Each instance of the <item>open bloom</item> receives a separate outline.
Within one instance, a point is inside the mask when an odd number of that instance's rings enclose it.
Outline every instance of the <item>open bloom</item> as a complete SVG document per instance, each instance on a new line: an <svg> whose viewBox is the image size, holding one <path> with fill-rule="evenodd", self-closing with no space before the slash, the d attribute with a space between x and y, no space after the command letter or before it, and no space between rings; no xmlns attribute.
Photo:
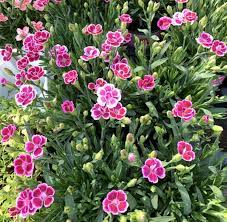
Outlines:
<svg viewBox="0 0 227 222"><path fill-rule="evenodd" d="M166 30L170 28L168 27L170 27L172 23L172 19L169 17L165 16L163 17L162 17L158 20L157 25L158 26L160 30Z"/></svg>
<svg viewBox="0 0 227 222"><path fill-rule="evenodd" d="M113 64L112 63L111 68L116 76L124 80L126 80L126 79L131 77L132 75L130 66L127 63L119 62L115 64Z"/></svg>
<svg viewBox="0 0 227 222"><path fill-rule="evenodd" d="M20 9L22 11L26 11L27 7L31 2L33 0L14 0L13 3L14 7Z"/></svg>
<svg viewBox="0 0 227 222"><path fill-rule="evenodd" d="M98 88L104 86L107 82L102 78L98 78L95 83L92 82L88 84L88 89L91 90L95 90L93 91L97 92Z"/></svg>
<svg viewBox="0 0 227 222"><path fill-rule="evenodd" d="M9 18L2 13L0 13L0 24L2 22L6 22L8 19Z"/></svg>
<svg viewBox="0 0 227 222"><path fill-rule="evenodd" d="M139 89L142 89L146 91L152 90L155 86L155 79L153 75L145 75L143 79L139 79L137 83Z"/></svg>
<svg viewBox="0 0 227 222"><path fill-rule="evenodd" d="M76 70L71 70L63 74L63 77L65 84L75 84L78 78L78 74Z"/></svg>
<svg viewBox="0 0 227 222"><path fill-rule="evenodd" d="M99 105L109 107L107 108L112 108L116 107L117 103L121 100L121 93L119 89L115 88L113 84L109 84L109 83L103 86L98 88L97 93L98 97L97 101Z"/></svg>
<svg viewBox="0 0 227 222"><path fill-rule="evenodd" d="M177 145L178 152L185 161L191 161L195 159L195 153L194 153L192 145L187 142L183 141L179 141Z"/></svg>
<svg viewBox="0 0 227 222"><path fill-rule="evenodd" d="M106 35L106 42L104 42L112 46L113 47L119 47L124 41L124 37L120 31L116 31L114 32L109 31Z"/></svg>
<svg viewBox="0 0 227 222"><path fill-rule="evenodd" d="M27 35L23 41L23 49L26 51L38 52L43 51L44 47L43 44L40 43L35 40L35 36L34 34L30 34L28 35Z"/></svg>
<svg viewBox="0 0 227 222"><path fill-rule="evenodd" d="M187 3L189 1L187 0L174 0L178 3Z"/></svg>
<svg viewBox="0 0 227 222"><path fill-rule="evenodd" d="M130 15L128 14L123 14L119 16L120 21L124 23L128 24L132 23L132 19Z"/></svg>
<svg viewBox="0 0 227 222"><path fill-rule="evenodd" d="M227 45L223 42L218 40L214 40L213 45L212 43L211 50L215 53L216 53L217 56L221 57L225 56L225 55L227 52Z"/></svg>
<svg viewBox="0 0 227 222"><path fill-rule="evenodd" d="M96 105L95 103L91 110L91 115L94 120L99 120L101 118L105 119L109 119L110 117L110 113L108 108L104 106L99 105L101 104L96 103Z"/></svg>
<svg viewBox="0 0 227 222"><path fill-rule="evenodd" d="M21 28L23 29L17 28L17 30L16 30L18 35L16 36L16 40L19 41L23 40L28 34L29 32L29 27L25 26L26 27Z"/></svg>
<svg viewBox="0 0 227 222"><path fill-rule="evenodd" d="M21 72L16 74L15 77L15 81L16 79L15 85L18 87L22 85L23 85L26 80L26 73L24 70L22 71Z"/></svg>
<svg viewBox="0 0 227 222"><path fill-rule="evenodd" d="M61 53L57 54L56 65L61 68L70 66L72 62L71 58L69 53L63 52L65 53Z"/></svg>
<svg viewBox="0 0 227 222"><path fill-rule="evenodd" d="M31 155L27 154L20 154L14 161L14 171L16 174L16 175L20 176L24 176L28 177L32 176L34 168L34 163Z"/></svg>
<svg viewBox="0 0 227 222"><path fill-rule="evenodd" d="M85 26L83 30L84 35L85 34L98 35L102 33L103 32L102 25L98 24L90 24L86 26Z"/></svg>
<svg viewBox="0 0 227 222"><path fill-rule="evenodd" d="M26 57L28 56L25 56L16 61L16 65L19 70L23 70L28 66L29 62L28 58Z"/></svg>
<svg viewBox="0 0 227 222"><path fill-rule="evenodd" d="M33 192L32 190L27 188L27 189L23 190L25 191L20 192L16 200L16 207L19 211L20 212L19 215L23 218L25 218L30 215L34 215L36 213L37 209L37 208L34 207L31 201L32 201L33 196Z"/></svg>
<svg viewBox="0 0 227 222"><path fill-rule="evenodd" d="M163 179L166 175L166 171L162 164L162 163L159 159L155 158L150 158L146 160L144 166L142 167L142 171L143 177L148 179L149 182L154 183L158 183L159 178L160 179Z"/></svg>
<svg viewBox="0 0 227 222"><path fill-rule="evenodd" d="M100 53L99 49L98 49L93 46L87 46L89 47L85 47L84 50L84 55L80 56L81 59L85 61L90 61L88 60L93 59L99 56L100 54Z"/></svg>
<svg viewBox="0 0 227 222"><path fill-rule="evenodd" d="M172 17L172 25L177 26L179 26L183 24L184 20L184 18L183 13L179 12L176 12Z"/></svg>
<svg viewBox="0 0 227 222"><path fill-rule="evenodd" d="M32 23L33 27L34 28L36 32L41 30L44 29L43 24L41 21L36 22L34 21L30 22Z"/></svg>
<svg viewBox="0 0 227 222"><path fill-rule="evenodd" d="M202 32L196 40L199 44L206 48L210 48L212 46L213 40L213 36L208 33L204 32Z"/></svg>
<svg viewBox="0 0 227 222"><path fill-rule="evenodd" d="M48 3L49 3L49 0L35 0L33 3L34 10L35 9L38 11L43 11Z"/></svg>
<svg viewBox="0 0 227 222"><path fill-rule="evenodd" d="M108 193L106 197L103 201L102 203L104 212L114 214L112 215L116 215L121 214L126 212L129 206L128 202L127 201L127 197L126 193L122 190L112 190L112 191Z"/></svg>
<svg viewBox="0 0 227 222"><path fill-rule="evenodd" d="M5 86L8 82L6 78L2 77L0 77L0 85Z"/></svg>
<svg viewBox="0 0 227 222"><path fill-rule="evenodd" d="M36 92L33 86L31 85L23 85L20 87L20 91L15 95L16 104L18 105L22 105L20 106L26 107L33 102L33 101L36 97Z"/></svg>
<svg viewBox="0 0 227 222"><path fill-rule="evenodd" d="M54 188L50 186L45 183L41 183L43 184L39 184L33 191L32 196L33 196L32 201L33 206L38 209L42 208L43 204L44 206L45 207L50 207L50 206L54 201L54 196L55 192Z"/></svg>
<svg viewBox="0 0 227 222"><path fill-rule="evenodd" d="M65 101L61 104L62 111L65 113L70 113L74 112L75 109L73 101L72 101L67 100Z"/></svg>
<svg viewBox="0 0 227 222"><path fill-rule="evenodd" d="M3 61L7 62L5 61L10 61L12 57L12 52L13 50L11 45L10 44L6 44L4 49L0 49L0 54L1 54L3 58Z"/></svg>
<svg viewBox="0 0 227 222"><path fill-rule="evenodd" d="M39 52L35 52L29 51L28 53L27 51L25 58L26 56L29 62L33 62L39 60L40 56Z"/></svg>
<svg viewBox="0 0 227 222"><path fill-rule="evenodd" d="M26 74L26 78L29 80L35 81L40 79L40 78L44 76L45 73L43 68L39 66L32 66L34 67L30 67L27 72Z"/></svg>
<svg viewBox="0 0 227 222"><path fill-rule="evenodd" d="M1 135L2 137L1 142L3 143L9 141L10 138L13 137L14 134L16 130L16 126L13 124L9 124L8 126L4 127L1 131Z"/></svg>
<svg viewBox="0 0 227 222"><path fill-rule="evenodd" d="M35 32L34 37L35 41L39 44L43 44L47 42L50 37L50 33L48 31L44 30L40 31Z"/></svg>
<svg viewBox="0 0 227 222"><path fill-rule="evenodd" d="M8 214L9 212L10 217L15 217L20 214L20 210L16 207L12 207L8 209Z"/></svg>
<svg viewBox="0 0 227 222"><path fill-rule="evenodd" d="M190 121L196 114L195 110L192 107L192 102L189 100L185 100L187 99L180 101L179 101L175 104L173 110L172 108L172 113L174 117L179 117L185 121Z"/></svg>
<svg viewBox="0 0 227 222"><path fill-rule="evenodd" d="M111 108L109 109L110 117L117 120L122 120L125 116L127 112L127 109L124 107L123 106L119 101L118 104L113 108Z"/></svg>
<svg viewBox="0 0 227 222"><path fill-rule="evenodd" d="M184 22L190 22L191 24L195 22L198 18L197 13L192 11L188 9L184 9L182 12L184 17Z"/></svg>
<svg viewBox="0 0 227 222"><path fill-rule="evenodd" d="M43 156L43 147L46 143L47 142L47 138L45 136L39 135L33 135L32 138L32 140L25 143L25 151L29 153L32 153L32 157L35 159L37 159Z"/></svg>

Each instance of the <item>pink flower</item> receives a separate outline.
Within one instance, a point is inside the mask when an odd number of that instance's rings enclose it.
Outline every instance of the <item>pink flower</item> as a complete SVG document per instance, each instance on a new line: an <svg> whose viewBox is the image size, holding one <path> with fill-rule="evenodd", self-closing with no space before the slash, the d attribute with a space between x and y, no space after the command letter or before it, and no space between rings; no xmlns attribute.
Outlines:
<svg viewBox="0 0 227 222"><path fill-rule="evenodd" d="M177 145L178 152L185 161L191 161L195 159L195 153L194 153L192 145L187 142L183 141L179 141Z"/></svg>
<svg viewBox="0 0 227 222"><path fill-rule="evenodd" d="M30 34L28 35L27 35L25 39L23 41L23 47L25 51L27 51L38 52L43 51L44 47L41 43L38 43L35 39L35 38L34 34Z"/></svg>
<svg viewBox="0 0 227 222"><path fill-rule="evenodd" d="M108 193L106 197L103 201L102 203L104 212L108 213L108 214L110 213L114 215L116 215L121 214L126 212L129 206L128 202L127 201L127 197L126 193L122 190L112 190L112 191Z"/></svg>
<svg viewBox="0 0 227 222"><path fill-rule="evenodd" d="M19 41L23 40L28 34L29 32L29 27L25 26L25 27L22 28L24 29L17 28L17 34L19 35L16 36L16 40Z"/></svg>
<svg viewBox="0 0 227 222"><path fill-rule="evenodd" d="M43 11L48 3L49 3L49 0L36 0L33 2L33 6L36 10L40 11Z"/></svg>
<svg viewBox="0 0 227 222"><path fill-rule="evenodd" d="M36 32L41 30L44 29L43 24L41 21L36 22L34 21L30 22L32 23L33 27L34 28Z"/></svg>
<svg viewBox="0 0 227 222"><path fill-rule="evenodd" d="M127 109L125 107L124 108L120 102L113 108L109 108L110 117L114 119L121 120L124 118L127 112Z"/></svg>
<svg viewBox="0 0 227 222"><path fill-rule="evenodd" d="M14 0L13 3L14 7L17 8L18 8L22 11L26 11L28 4L30 4L32 0Z"/></svg>
<svg viewBox="0 0 227 222"><path fill-rule="evenodd" d="M96 105L95 103L91 110L91 115L94 120L99 120L101 118L105 119L109 119L110 117L109 109L107 107L99 105L97 102Z"/></svg>
<svg viewBox="0 0 227 222"><path fill-rule="evenodd" d="M188 9L184 9L182 12L184 17L184 22L190 22L191 24L195 22L198 18L197 13L192 11Z"/></svg>
<svg viewBox="0 0 227 222"><path fill-rule="evenodd" d="M88 89L91 90L95 90L93 91L97 92L98 88L104 86L107 82L102 78L98 78L95 83L92 83L92 82L88 84Z"/></svg>
<svg viewBox="0 0 227 222"><path fill-rule="evenodd" d="M56 65L61 68L70 66L72 62L70 55L71 54L65 53L60 53L62 54L57 54Z"/></svg>
<svg viewBox="0 0 227 222"><path fill-rule="evenodd" d="M98 35L102 33L103 32L102 25L98 24L90 24L86 26L85 26L83 30L84 35L85 34Z"/></svg>
<svg viewBox="0 0 227 222"><path fill-rule="evenodd" d="M26 73L23 69L21 72L15 75L15 79L16 79L15 85L18 87L22 85L23 85L26 80Z"/></svg>
<svg viewBox="0 0 227 222"><path fill-rule="evenodd" d="M43 147L46 143L47 142L47 138L45 136L39 135L33 135L32 138L32 140L25 143L25 151L29 153L32 153L32 157L35 159L38 159L43 156Z"/></svg>
<svg viewBox="0 0 227 222"><path fill-rule="evenodd" d="M30 51L31 52L28 52L27 51L26 56L29 62L33 62L39 60L40 56L38 52L34 52Z"/></svg>
<svg viewBox="0 0 227 222"><path fill-rule="evenodd" d="M97 101L99 105L104 106L106 106L108 108L112 108L116 107L116 106L121 99L121 93L119 89L115 88L113 84L110 84L108 83L103 86L98 88L97 93L98 97Z"/></svg>
<svg viewBox="0 0 227 222"><path fill-rule="evenodd" d="M17 128L16 127L14 124L9 124L8 126L4 127L1 131L1 135L2 137L1 142L3 143L9 141L10 138L13 137L14 134Z"/></svg>
<svg viewBox="0 0 227 222"><path fill-rule="evenodd" d="M169 29L169 28L172 23L172 19L169 17L166 16L162 17L158 20L157 25L158 26L160 30L165 30Z"/></svg>
<svg viewBox="0 0 227 222"><path fill-rule="evenodd" d="M133 153L129 153L128 157L128 161L132 163L133 162L135 162L136 158L135 154Z"/></svg>
<svg viewBox="0 0 227 222"><path fill-rule="evenodd" d="M139 89L142 89L146 91L152 90L155 86L155 79L153 75L145 75L143 79L139 79L137 83Z"/></svg>
<svg viewBox="0 0 227 222"><path fill-rule="evenodd" d="M159 159L155 158L150 158L146 160L144 166L142 167L142 171L143 177L148 179L149 182L154 183L158 183L159 178L160 179L163 179L166 175L166 171L162 164L162 163Z"/></svg>
<svg viewBox="0 0 227 222"><path fill-rule="evenodd" d="M177 26L179 26L183 24L184 20L184 18L183 13L180 12L176 12L176 14L175 12L172 18L172 25Z"/></svg>
<svg viewBox="0 0 227 222"><path fill-rule="evenodd" d="M218 78L211 81L212 86L214 87L218 86L222 84L226 77L223 75L219 76L218 77Z"/></svg>
<svg viewBox="0 0 227 222"><path fill-rule="evenodd" d="M84 50L84 55L79 57L81 58L81 59L85 61L90 61L88 60L93 59L99 56L100 54L100 53L99 49L98 49L93 46L87 46L89 47L85 47Z"/></svg>
<svg viewBox="0 0 227 222"><path fill-rule="evenodd" d="M117 63L112 65L111 68L116 76L124 80L126 80L126 79L131 77L132 75L131 70L128 64L127 63L119 62Z"/></svg>
<svg viewBox="0 0 227 222"><path fill-rule="evenodd" d="M33 101L36 97L36 92L33 86L29 85L23 85L20 87L20 91L15 95L16 104L18 105L22 105L20 106L26 107L33 102Z"/></svg>
<svg viewBox="0 0 227 222"><path fill-rule="evenodd" d="M196 40L197 42L198 43L204 47L206 48L210 48L212 46L213 40L213 36L208 33L204 32L202 32Z"/></svg>
<svg viewBox="0 0 227 222"><path fill-rule="evenodd" d="M179 117L185 121L186 121L186 122L191 120L196 114L195 110L192 107L192 102L189 100L185 100L187 99L180 101L179 101L175 104L173 110L172 108L172 113L174 117Z"/></svg>
<svg viewBox="0 0 227 222"><path fill-rule="evenodd" d="M123 14L119 16L120 21L124 23L128 24L132 23L132 19L130 15L128 14Z"/></svg>
<svg viewBox="0 0 227 222"><path fill-rule="evenodd" d="M31 201L32 201L33 196L33 192L32 190L27 188L27 189L23 190L25 191L20 192L16 200L16 207L20 212L19 216L20 215L23 218L25 218L30 215L34 215L36 213L37 209L37 208L34 207Z"/></svg>
<svg viewBox="0 0 227 222"><path fill-rule="evenodd" d="M20 214L20 210L19 209L15 207L12 207L8 209L8 214L9 212L10 217L15 217Z"/></svg>
<svg viewBox="0 0 227 222"><path fill-rule="evenodd" d="M72 101L67 100L65 101L61 104L62 111L65 113L70 113L74 112L75 109L73 101Z"/></svg>
<svg viewBox="0 0 227 222"><path fill-rule="evenodd" d="M72 70L70 71L69 71L63 74L63 76L65 84L75 84L78 79L78 74L76 70Z"/></svg>
<svg viewBox="0 0 227 222"><path fill-rule="evenodd" d="M55 57L60 54L64 54L68 52L68 51L67 47L63 45L64 46L62 46L58 44L53 47L52 48L50 51L51 56L54 57Z"/></svg>
<svg viewBox="0 0 227 222"><path fill-rule="evenodd" d="M43 205L47 208L48 207L54 202L54 197L55 191L53 187L49 186L45 183L41 183L43 184L39 184L33 191L32 197L33 195L32 202L33 206L38 209L41 209Z"/></svg>
<svg viewBox="0 0 227 222"><path fill-rule="evenodd" d="M109 44L105 42L105 44L104 42L101 46L102 50L106 52L107 53L109 53L112 49L113 47Z"/></svg>
<svg viewBox="0 0 227 222"><path fill-rule="evenodd" d="M112 46L113 47L119 47L124 41L124 37L120 31L116 31L114 32L109 31L106 35L106 42L104 42Z"/></svg>
<svg viewBox="0 0 227 222"><path fill-rule="evenodd" d="M34 67L30 67L27 72L26 75L27 80L37 81L38 80L42 77L43 77L45 73L43 68L39 66L32 66Z"/></svg>
<svg viewBox="0 0 227 222"><path fill-rule="evenodd" d="M35 31L34 37L35 41L39 44L43 44L47 42L50 37L50 33L48 31L44 30L36 32Z"/></svg>
<svg viewBox="0 0 227 222"><path fill-rule="evenodd" d="M0 77L0 85L5 86L8 82L6 78L2 77Z"/></svg>
<svg viewBox="0 0 227 222"><path fill-rule="evenodd" d="M24 176L28 177L32 176L34 168L34 163L31 155L27 154L20 154L14 161L14 171L16 174L16 175L20 176Z"/></svg>
<svg viewBox="0 0 227 222"><path fill-rule="evenodd" d="M3 58L3 62L4 61L7 62L5 61L10 61L12 57L12 52L13 50L11 45L10 44L6 44L4 49L1 49L0 52L0 56L1 54Z"/></svg>
<svg viewBox="0 0 227 222"><path fill-rule="evenodd" d="M214 40L212 46L211 45L211 49L215 54L216 52L216 55L221 57L225 56L225 55L227 52L227 45L223 42L218 40Z"/></svg>
<svg viewBox="0 0 227 222"><path fill-rule="evenodd" d="M210 117L209 115L204 115L203 114L202 119L207 125L209 123Z"/></svg>
<svg viewBox="0 0 227 222"><path fill-rule="evenodd" d="M187 0L174 0L178 3L187 3L189 1Z"/></svg>
<svg viewBox="0 0 227 222"><path fill-rule="evenodd" d="M126 33L128 34L124 35L124 43L126 43L126 44L131 42L132 40L132 34L130 33Z"/></svg>
<svg viewBox="0 0 227 222"><path fill-rule="evenodd" d="M0 24L2 22L6 22L8 19L9 18L2 13L0 13Z"/></svg>
<svg viewBox="0 0 227 222"><path fill-rule="evenodd" d="M16 65L19 70L23 70L28 66L29 62L28 58L26 57L28 56L25 56L21 58L22 59L17 60Z"/></svg>

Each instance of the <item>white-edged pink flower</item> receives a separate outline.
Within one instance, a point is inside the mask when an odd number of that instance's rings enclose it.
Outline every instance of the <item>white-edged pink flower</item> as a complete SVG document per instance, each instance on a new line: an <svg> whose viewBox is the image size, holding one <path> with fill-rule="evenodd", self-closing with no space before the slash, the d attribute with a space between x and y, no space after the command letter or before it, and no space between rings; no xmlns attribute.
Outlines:
<svg viewBox="0 0 227 222"><path fill-rule="evenodd" d="M94 90L96 93L98 89L99 88L103 86L107 83L103 78L98 78L95 83L91 82L92 83L88 83L88 89L90 90Z"/></svg>
<svg viewBox="0 0 227 222"><path fill-rule="evenodd" d="M30 67L27 72L26 75L26 79L29 80L35 81L40 80L40 78L44 76L45 73L43 68L39 66L32 66L34 67Z"/></svg>
<svg viewBox="0 0 227 222"><path fill-rule="evenodd" d="M162 17L158 20L157 25L158 26L160 30L165 30L169 29L172 23L172 19L169 17L165 16L163 17Z"/></svg>
<svg viewBox="0 0 227 222"><path fill-rule="evenodd" d="M198 43L204 47L206 48L210 48L212 46L213 40L213 36L206 32L202 32L196 40L197 42Z"/></svg>
<svg viewBox="0 0 227 222"><path fill-rule="evenodd" d="M16 65L19 70L24 70L28 65L29 64L29 60L28 60L27 56L25 56L20 59L16 61Z"/></svg>
<svg viewBox="0 0 227 222"><path fill-rule="evenodd" d="M16 127L14 124L10 124L2 128L1 132L0 132L2 137L1 142L4 143L8 141L9 141L10 138L14 136L12 135L14 135L17 128Z"/></svg>
<svg viewBox="0 0 227 222"><path fill-rule="evenodd" d="M43 44L39 43L35 40L35 36L34 34L30 34L28 35L27 35L23 41L23 49L26 51L38 52L43 51L44 47Z"/></svg>
<svg viewBox="0 0 227 222"><path fill-rule="evenodd" d="M121 61L122 62L115 63L117 64L112 64L111 67L112 70L116 76L124 80L126 80L126 79L131 77L132 75L130 66L126 63Z"/></svg>
<svg viewBox="0 0 227 222"><path fill-rule="evenodd" d="M227 46L223 41L215 40L214 40L211 47L211 51L215 53L217 56L221 57L225 56L225 55L227 52Z"/></svg>
<svg viewBox="0 0 227 222"><path fill-rule="evenodd" d="M64 83L68 85L69 84L73 84L71 85L75 84L78 79L78 74L76 70L71 70L63 74Z"/></svg>
<svg viewBox="0 0 227 222"><path fill-rule="evenodd" d="M19 41L23 40L28 34L29 32L29 27L27 26L23 27L22 29L18 28L17 27L17 31L16 29L18 35L16 36L16 40Z"/></svg>
<svg viewBox="0 0 227 222"><path fill-rule="evenodd" d="M43 23L40 21L36 22L34 21L30 22L32 23L33 27L36 32L44 29Z"/></svg>
<svg viewBox="0 0 227 222"><path fill-rule="evenodd" d="M47 42L50 37L50 33L48 31L44 30L40 31L35 32L34 37L35 41L39 44L43 44Z"/></svg>
<svg viewBox="0 0 227 222"><path fill-rule="evenodd" d="M172 17L172 23L170 23L174 26L178 26L182 25L184 21L184 17L183 13L180 12L176 12Z"/></svg>
<svg viewBox="0 0 227 222"><path fill-rule="evenodd" d="M10 44L6 44L4 48L5 49L0 49L0 55L2 55L3 59L3 61L7 62L11 60L13 52L13 49L11 45Z"/></svg>
<svg viewBox="0 0 227 222"><path fill-rule="evenodd" d="M118 120L122 120L126 115L127 111L128 110L124 107L123 106L119 101L116 106L112 108L109 108L109 113L111 118Z"/></svg>
<svg viewBox="0 0 227 222"><path fill-rule="evenodd" d="M193 148L191 144L187 142L183 141L179 141L177 144L177 148L178 152L181 156L183 160L187 161L191 161L195 159L195 151L194 153Z"/></svg>
<svg viewBox="0 0 227 222"><path fill-rule="evenodd" d="M137 82L137 84L138 88L143 90L148 91L152 90L155 86L155 79L153 75L145 75L143 79L139 79Z"/></svg>
<svg viewBox="0 0 227 222"><path fill-rule="evenodd" d="M31 104L36 97L36 92L33 86L31 85L23 85L20 87L20 91L15 95L16 104L18 105L22 105L20 106L26 107Z"/></svg>
<svg viewBox="0 0 227 222"><path fill-rule="evenodd" d="M7 21L8 19L9 18L2 13L0 13L0 24L2 21L2 23Z"/></svg>
<svg viewBox="0 0 227 222"><path fill-rule="evenodd" d="M106 42L104 42L112 46L113 47L119 47L124 41L124 37L120 31L114 31L116 32L109 31L106 35Z"/></svg>
<svg viewBox="0 0 227 222"><path fill-rule="evenodd" d="M66 53L61 53L57 54L56 61L56 65L61 68L67 67L71 65L72 62L70 54L65 52Z"/></svg>
<svg viewBox="0 0 227 222"><path fill-rule="evenodd" d="M39 60L40 58L40 54L38 52L34 52L30 51L26 53L26 56L29 62L33 62Z"/></svg>
<svg viewBox="0 0 227 222"><path fill-rule="evenodd" d="M70 113L74 112L75 109L73 101L67 100L65 100L61 105L62 111L65 113Z"/></svg>
<svg viewBox="0 0 227 222"><path fill-rule="evenodd" d="M184 17L184 21L185 23L188 22L192 24L198 19L197 13L192 11L188 9L184 9L182 12Z"/></svg>
<svg viewBox="0 0 227 222"><path fill-rule="evenodd" d="M105 119L109 119L110 117L109 109L107 107L99 105L97 102L96 105L95 103L91 110L91 115L94 120L99 120L101 118Z"/></svg>
<svg viewBox="0 0 227 222"><path fill-rule="evenodd" d="M118 89L112 84L111 84L108 83L103 86L98 88L97 93L98 98L97 100L98 104L102 106L106 106L108 108L112 108L116 107L116 106L121 99L121 91Z"/></svg>
<svg viewBox="0 0 227 222"><path fill-rule="evenodd" d="M129 24L132 23L132 19L130 15L128 14L123 14L119 16L120 21L123 23Z"/></svg>
<svg viewBox="0 0 227 222"><path fill-rule="evenodd" d="M100 53L99 49L95 48L97 47L92 46L88 46L84 48L84 55L80 56L81 59L85 61L88 61L97 57L101 54Z"/></svg>
<svg viewBox="0 0 227 222"><path fill-rule="evenodd" d="M24 84L27 79L26 78L26 73L23 69L21 72L16 74L15 77L15 81L16 79L15 85L18 87Z"/></svg>
<svg viewBox="0 0 227 222"><path fill-rule="evenodd" d="M28 177L32 176L34 168L34 163L31 155L27 154L20 154L14 161L14 171L16 175L20 176L24 176Z"/></svg>
<svg viewBox="0 0 227 222"><path fill-rule="evenodd" d="M94 35L99 35L103 32L102 25L98 24L90 24L86 26L83 28L83 33L88 35L88 34L92 35L96 36Z"/></svg>

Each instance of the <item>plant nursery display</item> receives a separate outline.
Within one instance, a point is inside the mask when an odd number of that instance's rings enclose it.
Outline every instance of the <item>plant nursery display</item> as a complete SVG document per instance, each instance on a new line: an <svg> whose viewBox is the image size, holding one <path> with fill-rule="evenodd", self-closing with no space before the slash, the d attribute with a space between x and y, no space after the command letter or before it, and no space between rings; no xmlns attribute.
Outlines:
<svg viewBox="0 0 227 222"><path fill-rule="evenodd" d="M220 140L223 129L216 121L223 121L227 113L227 109L220 104L227 104L227 96L220 94L220 86L224 80L227 72L227 25L226 21L227 3L223 0L162 0L158 1L138 0L127 1L111 0L15 0L11 1L0 0L0 54L1 64L16 62L17 72L4 68L4 77L0 74L0 84L12 92L13 98L0 98L0 108L1 160L0 189L0 221L87 222L225 222L227 218L225 187L227 169L224 163L225 154L221 153ZM9 81L7 75L14 80Z"/></svg>

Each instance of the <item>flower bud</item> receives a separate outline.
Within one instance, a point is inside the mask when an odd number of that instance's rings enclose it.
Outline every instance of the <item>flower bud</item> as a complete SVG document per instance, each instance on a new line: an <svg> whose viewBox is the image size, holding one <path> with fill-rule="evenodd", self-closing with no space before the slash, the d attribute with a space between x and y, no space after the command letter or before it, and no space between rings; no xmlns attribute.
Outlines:
<svg viewBox="0 0 227 222"><path fill-rule="evenodd" d="M86 118L88 115L88 111L86 109L83 113L83 116Z"/></svg>
<svg viewBox="0 0 227 222"><path fill-rule="evenodd" d="M132 179L128 182L126 186L129 187L127 188L134 187L136 185L137 181L137 179L135 178L133 179Z"/></svg>
<svg viewBox="0 0 227 222"><path fill-rule="evenodd" d="M156 3L155 1L153 8L154 13L155 12L159 9L160 5L160 2Z"/></svg>
<svg viewBox="0 0 227 222"><path fill-rule="evenodd" d="M157 189L155 186L151 186L150 190L152 193L156 193Z"/></svg>
<svg viewBox="0 0 227 222"><path fill-rule="evenodd" d="M121 159L122 160L126 160L128 156L128 152L124 149L120 151Z"/></svg>
<svg viewBox="0 0 227 222"><path fill-rule="evenodd" d="M133 109L133 105L131 104L129 104L126 106L127 110L132 110Z"/></svg>
<svg viewBox="0 0 227 222"><path fill-rule="evenodd" d="M177 64L181 62L184 58L185 55L184 50L182 46L178 47L175 51L172 56L173 62L177 63Z"/></svg>
<svg viewBox="0 0 227 222"><path fill-rule="evenodd" d="M149 1L147 9L148 14L149 12L153 12L154 1L153 3L153 1Z"/></svg>
<svg viewBox="0 0 227 222"><path fill-rule="evenodd" d="M97 160L101 160L104 154L104 152L102 148L98 153L95 154L95 158L93 159Z"/></svg>
<svg viewBox="0 0 227 222"><path fill-rule="evenodd" d="M127 125L131 124L131 119L127 117L125 117L120 121L124 124Z"/></svg>
<svg viewBox="0 0 227 222"><path fill-rule="evenodd" d="M165 132L165 130L158 126L153 127L155 128L156 133L160 136L164 134Z"/></svg>
<svg viewBox="0 0 227 222"><path fill-rule="evenodd" d="M172 157L171 163L172 162L179 162L182 158L180 154L179 153L175 155Z"/></svg>
<svg viewBox="0 0 227 222"><path fill-rule="evenodd" d="M184 99L192 101L192 99L191 95L189 95Z"/></svg>
<svg viewBox="0 0 227 222"><path fill-rule="evenodd" d="M129 153L128 157L128 161L131 163L135 162L136 158L135 154L133 153Z"/></svg>
<svg viewBox="0 0 227 222"><path fill-rule="evenodd" d="M87 162L89 163L83 164L83 169L82 167L83 171L84 171L90 174L93 174L93 168L94 168L92 163L91 162Z"/></svg>
<svg viewBox="0 0 227 222"><path fill-rule="evenodd" d="M113 73L110 69L107 74L108 79L111 80L113 77Z"/></svg>
<svg viewBox="0 0 227 222"><path fill-rule="evenodd" d="M206 26L208 21L208 20L207 16L204 16L199 22L199 24L203 30Z"/></svg>
<svg viewBox="0 0 227 222"><path fill-rule="evenodd" d="M143 8L144 8L144 4L143 0L138 0L138 5Z"/></svg>
<svg viewBox="0 0 227 222"><path fill-rule="evenodd" d="M176 166L175 169L181 172L185 170L186 168L184 165L180 164Z"/></svg>
<svg viewBox="0 0 227 222"><path fill-rule="evenodd" d="M172 16L173 15L173 11L172 7L168 5L167 8L167 10L168 14Z"/></svg>
<svg viewBox="0 0 227 222"><path fill-rule="evenodd" d="M132 133L128 133L126 137L126 143L133 144L135 141L134 135Z"/></svg>
<svg viewBox="0 0 227 222"><path fill-rule="evenodd" d="M128 2L126 1L123 5L122 14L124 14L128 12Z"/></svg>
<svg viewBox="0 0 227 222"><path fill-rule="evenodd" d="M144 211L140 210L135 210L135 211L132 215L134 220L137 222L146 222L147 218L146 217L146 213Z"/></svg>
<svg viewBox="0 0 227 222"><path fill-rule="evenodd" d="M210 68L212 69L211 70L215 72L220 72L221 68L218 66L214 66Z"/></svg>
<svg viewBox="0 0 227 222"><path fill-rule="evenodd" d="M52 118L48 116L46 119L46 122L48 126L52 127L54 124Z"/></svg>
<svg viewBox="0 0 227 222"><path fill-rule="evenodd" d="M87 2L84 3L84 8L88 8L89 6Z"/></svg>
<svg viewBox="0 0 227 222"><path fill-rule="evenodd" d="M143 135L141 135L139 141L141 144L144 144L145 140L146 142L146 137Z"/></svg>
<svg viewBox="0 0 227 222"><path fill-rule="evenodd" d="M69 219L67 219L66 222L73 222Z"/></svg>
<svg viewBox="0 0 227 222"><path fill-rule="evenodd" d="M109 216L106 216L102 222L109 222Z"/></svg>
<svg viewBox="0 0 227 222"><path fill-rule="evenodd" d="M153 151L147 155L149 156L147 157L152 158L156 158L157 156L157 152L155 151Z"/></svg>
<svg viewBox="0 0 227 222"><path fill-rule="evenodd" d="M119 222L127 222L127 217L122 215L121 215L119 219Z"/></svg>
<svg viewBox="0 0 227 222"><path fill-rule="evenodd" d="M83 151L83 146L80 142L79 144L77 144L75 148L77 148L75 149L81 152Z"/></svg>
<svg viewBox="0 0 227 222"><path fill-rule="evenodd" d="M212 129L214 132L214 133L218 135L222 133L223 129L221 126L215 125L212 127Z"/></svg>
<svg viewBox="0 0 227 222"><path fill-rule="evenodd" d="M69 31L74 32L76 31L75 26L75 25L71 23L70 22L68 26L69 30Z"/></svg>

